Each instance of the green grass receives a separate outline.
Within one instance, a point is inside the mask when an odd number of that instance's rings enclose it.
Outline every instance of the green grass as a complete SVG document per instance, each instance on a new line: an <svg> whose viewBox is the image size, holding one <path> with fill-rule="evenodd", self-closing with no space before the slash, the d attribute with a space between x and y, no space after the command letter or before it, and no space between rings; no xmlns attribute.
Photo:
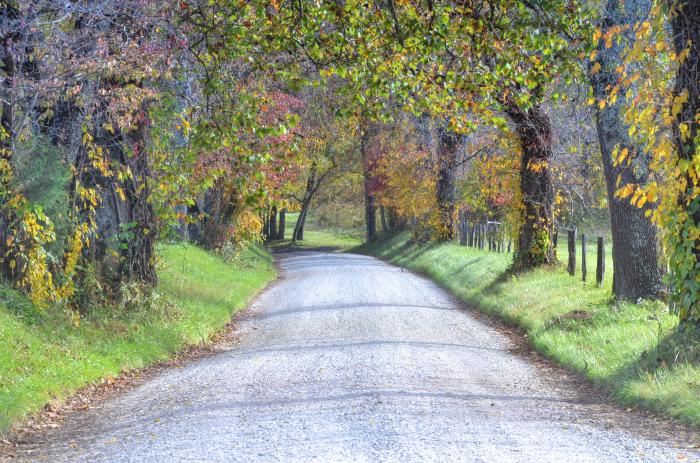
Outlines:
<svg viewBox="0 0 700 463"><path fill-rule="evenodd" d="M247 250L231 263L195 247L184 245L163 245L158 248L161 259L156 299L148 309L125 310L114 308L95 308L83 317L79 326L74 326L68 314L59 308L35 309L22 296L5 288L0 291L0 339L4 340L0 348L0 433L51 401L64 399L81 386L117 375L122 371L145 366L167 358L187 345L200 343L209 339L229 321L233 313L244 307L253 296L275 277L275 269L268 253L256 247Z"/></svg>
<svg viewBox="0 0 700 463"><path fill-rule="evenodd" d="M567 368L610 390L618 402L627 406L641 406L694 425L700 425L700 337L677 334L677 319L659 302L616 303L611 299L612 267L609 259L604 287L598 288L590 280L595 278L595 248L589 247L589 283L582 283L579 273L573 278L560 266L515 275L508 272L512 255L492 253L450 243L418 246L408 244L408 234L399 234L355 250L381 257L398 265L424 273L473 307L523 328L535 349ZM560 242L560 257L564 247Z"/></svg>

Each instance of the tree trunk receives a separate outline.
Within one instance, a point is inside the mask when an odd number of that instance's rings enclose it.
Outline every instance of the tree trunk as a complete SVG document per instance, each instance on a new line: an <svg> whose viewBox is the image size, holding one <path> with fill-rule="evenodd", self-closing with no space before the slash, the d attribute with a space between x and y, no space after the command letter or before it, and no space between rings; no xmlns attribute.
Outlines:
<svg viewBox="0 0 700 463"><path fill-rule="evenodd" d="M381 220L382 230L383 233L387 233L389 230L389 226L387 220L385 208L383 205L380 205L380 216Z"/></svg>
<svg viewBox="0 0 700 463"><path fill-rule="evenodd" d="M608 196L611 221L613 265L613 294L619 298L633 300L640 298L659 297L664 291L659 263L659 250L656 228L644 214L651 206L638 208L630 203L629 199L616 198L615 193L619 180L619 185L644 183L648 181L648 172L640 172L639 166L634 170L631 166L615 165L612 152L615 148L628 149L630 153L639 152L629 135L629 126L624 122L625 102L621 97L617 102L596 110L596 121ZM634 24L643 20L649 13L652 3L647 0L608 0L601 27L604 34L612 28L621 27L630 44L634 39ZM595 99L607 99L609 91L618 83L618 73L614 70L622 63L625 44L615 40L609 49L602 40L598 50L597 62L601 65L600 71L590 76Z"/></svg>
<svg viewBox="0 0 700 463"><path fill-rule="evenodd" d="M1 131L0 136L0 272L5 279L18 282L21 278L19 272L20 266L18 265L13 268L10 263L17 260L18 256L14 254L12 246L8 246L12 233L11 229L17 218L15 208L7 204L13 195L11 183L13 176L12 158L15 133L14 120L14 83L18 70L13 45L20 41L21 36L20 32L11 30L2 38L2 70L5 75L2 85L0 95L2 111L0 118ZM7 2L4 6L5 10L2 19L8 21L19 21L19 10L14 2Z"/></svg>
<svg viewBox="0 0 700 463"><path fill-rule="evenodd" d="M301 210L294 229L293 236L293 241L302 240L304 239L304 231L305 223L308 212L309 205L308 203L304 203Z"/></svg>
<svg viewBox="0 0 700 463"><path fill-rule="evenodd" d="M520 268L530 268L545 264L553 264L556 260L552 238L554 225L553 212L554 195L550 165L552 154L552 132L550 119L541 106L536 105L525 111L512 102L506 104L506 112L513 121L520 140L522 152L521 159L520 180L524 206L517 253L517 263Z"/></svg>
<svg viewBox="0 0 700 463"><path fill-rule="evenodd" d="M270 213L269 222L269 229L267 239L270 240L275 240L277 237L277 206L273 206Z"/></svg>
<svg viewBox="0 0 700 463"><path fill-rule="evenodd" d="M227 238L228 227L235 213L235 205L232 201L232 194L227 194L224 187L223 181L219 178L214 184L204 195L203 207L203 211L206 215L202 222L200 237L200 245L205 249L212 250L220 248L223 245Z"/></svg>
<svg viewBox="0 0 700 463"><path fill-rule="evenodd" d="M366 241L371 243L376 237L376 212L375 197L372 188L372 159L370 158L369 147L370 140L374 133L374 125L367 120L363 120L363 125L361 143L361 151L363 168L364 186L365 221L366 233Z"/></svg>
<svg viewBox="0 0 700 463"><path fill-rule="evenodd" d="M454 236L455 189L454 180L454 171L457 159L457 150L459 146L459 136L445 128L440 129L438 152L438 174L436 188L439 219L438 239L442 241L451 241Z"/></svg>
<svg viewBox="0 0 700 463"><path fill-rule="evenodd" d="M277 233L276 238L278 240L284 240L285 236L286 220L286 208L282 208L279 214L279 225L277 229Z"/></svg>
<svg viewBox="0 0 700 463"><path fill-rule="evenodd" d="M406 226L406 219L399 216L396 211L394 207L386 207L385 210L389 230L394 231L404 229Z"/></svg>
<svg viewBox="0 0 700 463"><path fill-rule="evenodd" d="M130 239L126 239L127 245L122 250L122 258L120 272L123 280L135 280L155 287L157 280L155 268L155 251L154 247L157 234L155 214L151 202L149 181L152 177L151 169L146 148L146 128L149 122L146 109L141 109L137 114L136 128L128 132L124 138L124 142L131 147L132 152L121 151L123 163L133 175L124 183L123 188L128 208L125 223L130 225Z"/></svg>
<svg viewBox="0 0 700 463"><path fill-rule="evenodd" d="M305 226L308 215L308 212L310 205L307 205L304 210L304 211L303 215L299 218L301 219L299 229L297 233L297 239L299 240L303 240L304 238Z"/></svg>
<svg viewBox="0 0 700 463"><path fill-rule="evenodd" d="M685 170L686 190L679 195L678 203L680 208L688 213L687 223L682 223L683 232L696 231L700 226L700 196L696 191L694 161L698 155L698 147L700 108L700 0L669 0L672 10L671 22L675 53L679 55L689 48L689 54L678 66L674 91L674 99L686 93L687 101L675 116L673 133L679 160L688 162L691 167ZM700 329L700 291L696 288L700 272L699 266L700 258L700 240L696 238L687 248L693 253L694 265L688 269L688 275L680 281L677 289L680 293L680 320L682 326Z"/></svg>
<svg viewBox="0 0 700 463"><path fill-rule="evenodd" d="M152 176L148 154L145 148L148 113L144 108L134 112L137 121L134 128L124 129L113 134L100 129L94 141L103 147L112 164L132 174L119 181L115 175L103 176L95 167L82 172L80 180L83 185L96 188L100 196L99 205L94 213L97 226L94 254L95 259L110 267L106 282L117 288L122 281L133 280L149 285L156 285L155 259L154 246L157 235L155 214L151 202L149 180ZM116 250L119 256L118 263L113 263L111 250ZM76 159L77 164L88 161ZM104 122L95 124L95 127L101 127ZM112 121L113 127L119 127L116 122ZM108 120L107 114L103 113L104 120ZM81 156L87 156L83 149Z"/></svg>
<svg viewBox="0 0 700 463"><path fill-rule="evenodd" d="M297 221L295 227L292 238L293 242L299 240L303 240L305 223L312 198L320 183L317 178L317 165L314 161L310 168L309 178L307 180L306 190L302 199L302 207Z"/></svg>
<svg viewBox="0 0 700 463"><path fill-rule="evenodd" d="M366 234L366 238L367 242L373 241L376 237L376 212L375 199L373 194L368 193L365 187L365 214Z"/></svg>

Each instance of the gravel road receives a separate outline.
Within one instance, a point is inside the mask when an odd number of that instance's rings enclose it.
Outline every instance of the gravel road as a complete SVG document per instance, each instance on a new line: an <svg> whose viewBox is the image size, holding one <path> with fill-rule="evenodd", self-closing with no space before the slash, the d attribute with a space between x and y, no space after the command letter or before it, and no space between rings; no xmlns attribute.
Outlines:
<svg viewBox="0 0 700 463"><path fill-rule="evenodd" d="M585 396L563 379L561 374L517 353L516 346L493 326L458 306L448 294L426 279L366 256L318 252L291 252L279 256L282 278L267 289L237 321L238 343L221 346L215 354L162 373L117 398L66 418L64 425L22 449L12 461L87 462L292 462L296 461L411 462L649 462L700 461L697 452L651 439L640 418Z"/></svg>

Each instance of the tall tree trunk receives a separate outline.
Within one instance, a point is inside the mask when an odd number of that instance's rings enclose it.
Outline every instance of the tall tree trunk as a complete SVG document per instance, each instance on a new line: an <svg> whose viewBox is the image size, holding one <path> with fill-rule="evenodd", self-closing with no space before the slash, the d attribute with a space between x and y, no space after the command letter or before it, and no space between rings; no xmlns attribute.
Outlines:
<svg viewBox="0 0 700 463"><path fill-rule="evenodd" d="M94 125L99 128L95 140L97 145L103 147L115 171L107 176L102 175L98 169L92 168L80 172L80 176L77 180L87 187L94 187L100 196L99 205L95 212L95 220L97 224L97 233L94 245L94 258L104 264L105 269L110 266L107 281L116 289L122 281L133 280L149 285L155 285L156 281L154 244L157 237L155 213L152 206L149 182L152 176L148 153L145 146L149 122L147 110L142 108L133 112L136 120L134 127L118 130L113 134L100 129L109 118L106 107L102 107L101 118ZM76 164L89 165L86 151L81 149L80 158L76 159ZM116 172L130 171L129 175L118 180ZM113 262L112 251L119 253L119 262ZM113 127L118 127L118 122L110 120Z"/></svg>
<svg viewBox="0 0 700 463"><path fill-rule="evenodd" d="M232 200L233 194L227 194L224 188L223 180L219 179L214 184L204 195L201 209L206 215L202 222L199 242L202 247L209 250L218 249L223 245L227 237L227 232L228 226L233 218L236 209L235 204Z"/></svg>
<svg viewBox="0 0 700 463"><path fill-rule="evenodd" d="M374 195L367 192L367 189L365 189L365 214L366 234L366 238L367 242L375 241L376 236L376 210L375 199Z"/></svg>
<svg viewBox="0 0 700 463"><path fill-rule="evenodd" d="M21 40L21 33L17 30L10 29L6 34L0 37L2 54L1 59L4 76L0 90L2 114L0 118L0 187L0 272L5 279L17 281L21 278L18 271L19 265L13 267L10 263L14 261L16 263L18 256L13 254L13 246L8 246L12 233L12 226L17 220L16 211L9 203L12 196L12 189L13 169L12 164L15 134L14 119L14 103L15 99L14 82L19 70L16 61L14 46ZM10 1L0 4L4 10L0 15L0 20L5 21L10 24L19 20L20 13L16 2Z"/></svg>
<svg viewBox="0 0 700 463"><path fill-rule="evenodd" d="M596 110L596 121L608 196L611 221L613 265L613 292L616 297L633 300L660 296L664 290L659 263L659 251L656 228L645 215L649 207L639 208L631 204L629 200L614 197L618 185L644 183L648 181L648 172L641 172L638 166L615 165L612 152L615 148L628 149L630 153L639 152L629 135L629 127L624 120L624 101L621 97L617 102ZM629 44L634 41L635 24L648 16L651 6L651 0L608 0L601 27L604 35L609 29L621 27ZM599 72L592 74L590 79L596 99L605 100L618 81L618 73L614 70L622 63L625 44L614 40L612 46L608 48L602 39L598 49L597 61L601 66Z"/></svg>
<svg viewBox="0 0 700 463"><path fill-rule="evenodd" d="M361 150L363 170L364 186L365 225L366 229L366 241L371 243L376 237L376 210L375 197L372 188L372 173L373 163L369 151L370 140L374 133L374 124L366 119L363 122L361 144Z"/></svg>
<svg viewBox="0 0 700 463"><path fill-rule="evenodd" d="M307 204L302 215L300 216L299 227L297 233L297 239L299 240L303 240L304 238L304 234L306 221L308 216L308 212L310 205L311 204Z"/></svg>
<svg viewBox="0 0 700 463"><path fill-rule="evenodd" d="M454 238L455 188L454 180L455 176L454 170L457 160L457 152L459 145L459 139L458 135L443 127L440 131L438 151L438 174L436 188L439 219L438 239L444 241L450 241Z"/></svg>
<svg viewBox="0 0 700 463"><path fill-rule="evenodd" d="M679 195L679 207L689 213L687 220L693 222L684 226L685 230L697 230L700 226L700 196L696 191L694 161L699 154L698 137L700 137L699 125L700 111L700 0L669 0L672 10L671 22L675 53L679 55L689 48L688 56L678 66L674 91L674 98L686 94L687 101L675 116L673 133L679 160L688 161L691 167L686 170L686 190ZM694 257L694 264L682 282L682 287L677 288L681 296L680 320L683 327L692 327L700 329L700 293L697 289L697 282L700 277L700 240L696 239L689 247Z"/></svg>
<svg viewBox="0 0 700 463"><path fill-rule="evenodd" d="M526 111L512 102L506 104L506 112L515 124L521 145L521 189L524 206L518 246L517 261L519 267L528 268L554 263L556 259L552 238L554 226L553 215L554 192L550 164L552 156L552 131L550 119L541 106L536 105Z"/></svg>
<svg viewBox="0 0 700 463"><path fill-rule="evenodd" d="M279 225L277 229L277 233L276 238L278 240L284 240L285 236L286 220L286 208L282 208L279 214Z"/></svg>
<svg viewBox="0 0 700 463"><path fill-rule="evenodd" d="M270 213L269 222L269 231L267 236L268 240L275 240L277 237L277 206L273 206Z"/></svg>
<svg viewBox="0 0 700 463"><path fill-rule="evenodd" d="M319 181L317 177L317 165L314 161L310 168L309 178L307 179L307 183L304 195L302 199L302 205L300 213L296 223L292 238L293 242L299 240L303 240L304 228L306 219L312 198L319 185Z"/></svg>
<svg viewBox="0 0 700 463"><path fill-rule="evenodd" d="M122 258L120 272L123 280L135 280L155 287L157 280L155 268L155 252L154 248L157 232L155 215L151 201L151 195L149 181L152 177L151 168L146 147L146 128L150 122L146 109L142 108L137 114L136 128L128 132L124 138L124 143L130 147L129 151L121 150L123 165L127 166L132 176L124 182L123 188L127 205L126 217L121 224L129 224L130 238L126 240L126 246L122 248Z"/></svg>
<svg viewBox="0 0 700 463"><path fill-rule="evenodd" d="M293 235L293 242L304 239L304 230L306 219L308 213L309 203L304 203L301 210L294 228Z"/></svg>

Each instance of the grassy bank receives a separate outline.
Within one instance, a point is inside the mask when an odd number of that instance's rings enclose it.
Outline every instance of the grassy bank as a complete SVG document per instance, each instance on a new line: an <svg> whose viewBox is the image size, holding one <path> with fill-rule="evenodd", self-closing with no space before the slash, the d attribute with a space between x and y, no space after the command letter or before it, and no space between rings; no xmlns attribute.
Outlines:
<svg viewBox="0 0 700 463"><path fill-rule="evenodd" d="M681 337L676 332L677 319L660 303L616 303L611 299L612 265L608 262L604 288L597 288L590 281L583 284L579 275L571 278L562 266L513 275L507 271L512 257L506 254L491 253L453 244L414 246L408 244L408 235L400 234L357 249L357 251L379 256L396 264L428 275L470 305L523 328L533 346L540 352L564 366L609 389L620 403L629 406L642 406L695 425L700 425L700 340L691 336Z"/></svg>
<svg viewBox="0 0 700 463"><path fill-rule="evenodd" d="M250 248L231 263L195 247L183 245L164 245L159 247L160 263L157 297L144 302L151 306L133 309L95 308L87 312L76 327L75 320L59 308L37 309L15 292L5 289L0 290L0 380L0 432L7 430L11 424L38 410L50 401L65 398L78 388L129 369L142 367L167 358L174 352L189 344L196 344L208 339L229 321L233 313L240 309L276 275L269 254L259 248Z"/></svg>

